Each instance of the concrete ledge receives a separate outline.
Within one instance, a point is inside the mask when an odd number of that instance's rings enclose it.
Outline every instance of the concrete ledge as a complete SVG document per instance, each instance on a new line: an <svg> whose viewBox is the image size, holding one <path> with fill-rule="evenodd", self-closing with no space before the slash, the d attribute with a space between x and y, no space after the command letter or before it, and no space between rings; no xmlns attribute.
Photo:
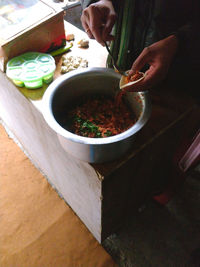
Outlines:
<svg viewBox="0 0 200 267"><path fill-rule="evenodd" d="M46 124L42 115L42 100L33 100L24 96L25 92L33 97L34 92L30 92L16 87L8 79L4 73L0 72L0 116L5 123L18 140L24 149L30 156L33 162L42 172L46 176L50 183L66 201L100 243L108 236L124 223L125 219L136 210L151 193L161 185L166 184L170 175L172 161L172 157L181 134L184 130L186 120L190 118L195 106L193 102L189 101L188 97L173 93L168 90L160 91L152 94L153 109L151 118L147 124L138 135L134 144L128 153L124 157L117 161L104 164L89 164L78 160L67 154L62 148L58 141L56 133ZM106 53L104 49L95 42L91 44L91 49L83 52L87 54L92 66L105 66ZM68 30L73 31L78 31L74 27L67 24ZM46 88L41 88L38 93L43 93ZM55 74L55 80L58 75L59 70ZM59 60L57 60L58 66L59 69ZM79 50L74 49L74 53Z"/></svg>

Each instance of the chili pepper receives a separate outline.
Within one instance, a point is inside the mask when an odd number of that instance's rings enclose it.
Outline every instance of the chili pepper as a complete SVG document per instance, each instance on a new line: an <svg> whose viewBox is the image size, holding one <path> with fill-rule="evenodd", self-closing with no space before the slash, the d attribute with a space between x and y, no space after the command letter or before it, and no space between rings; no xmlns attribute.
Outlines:
<svg viewBox="0 0 200 267"><path fill-rule="evenodd" d="M69 46L68 44L63 47L60 48L51 52L50 54L53 56L56 56L64 53L71 49L73 45L73 42L72 44L71 42Z"/></svg>

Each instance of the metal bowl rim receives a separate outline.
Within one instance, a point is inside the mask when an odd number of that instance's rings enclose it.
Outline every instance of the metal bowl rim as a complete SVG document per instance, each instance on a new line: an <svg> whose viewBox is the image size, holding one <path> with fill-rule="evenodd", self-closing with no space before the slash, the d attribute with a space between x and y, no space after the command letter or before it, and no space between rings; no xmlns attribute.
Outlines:
<svg viewBox="0 0 200 267"><path fill-rule="evenodd" d="M49 126L58 134L65 138L74 142L83 144L92 145L98 145L115 143L123 140L128 138L132 136L136 133L145 125L148 120L150 116L151 110L151 106L150 99L148 91L144 92L137 92L143 100L143 104L145 103L143 111L136 123L131 127L127 130L119 134L110 137L98 138L93 138L80 136L70 132L62 127L56 120L51 109L51 106L54 95L58 87L60 87L63 82L68 79L77 75L83 75L89 72L96 72L98 73L105 72L106 75L111 74L114 76L121 76L112 69L104 68L88 68L85 70L76 70L59 77L51 83L45 92L43 98L43 106L42 104L43 109L42 111L44 118Z"/></svg>

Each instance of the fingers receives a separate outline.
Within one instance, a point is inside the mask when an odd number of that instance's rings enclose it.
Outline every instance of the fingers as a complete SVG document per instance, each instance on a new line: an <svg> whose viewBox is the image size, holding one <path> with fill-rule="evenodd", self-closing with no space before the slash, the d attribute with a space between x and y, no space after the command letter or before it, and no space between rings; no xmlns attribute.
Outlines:
<svg viewBox="0 0 200 267"><path fill-rule="evenodd" d="M126 87L127 88L123 89L129 92L134 92L145 91L149 90L156 84L164 78L164 74L162 71L162 69L159 64L155 66L154 65L150 66L150 68L145 72L145 76L144 79L136 83Z"/></svg>
<svg viewBox="0 0 200 267"><path fill-rule="evenodd" d="M113 40L113 36L110 34L114 25L115 21L116 21L117 17L115 13L111 13L109 16L103 29L102 36L103 40L108 41L109 41Z"/></svg>
<svg viewBox="0 0 200 267"><path fill-rule="evenodd" d="M103 30L102 23L103 25L101 14L99 11L99 9L94 5L93 7L92 5L88 12L89 18L89 28L91 32L91 33L96 40L101 44L103 44L102 31Z"/></svg>
<svg viewBox="0 0 200 267"><path fill-rule="evenodd" d="M136 83L129 86L128 85L122 90L129 92L140 92L149 90L151 87L151 83L150 81L147 77L142 80Z"/></svg>
<svg viewBox="0 0 200 267"><path fill-rule="evenodd" d="M90 39L94 39L94 37L90 29L89 28L89 27L86 23L84 28L85 30L85 31Z"/></svg>
<svg viewBox="0 0 200 267"><path fill-rule="evenodd" d="M144 91L148 90L151 86L152 76L155 75L151 72L153 71L149 69L145 74L145 78L139 82L136 83L129 86L127 86L125 90L130 92L139 91ZM149 63L150 58L149 53L149 48L145 48L137 58L134 62L131 68L131 70L129 70L128 75L130 77L135 73L138 71L139 71L148 63Z"/></svg>
<svg viewBox="0 0 200 267"><path fill-rule="evenodd" d="M95 38L99 43L103 44L102 35L102 23L101 19L99 15L98 9L93 5L89 6L91 7L85 9L82 14L81 19L82 25L88 35L89 38L93 39Z"/></svg>
<svg viewBox="0 0 200 267"><path fill-rule="evenodd" d="M141 71L141 70L144 66L148 64L150 66L148 70L145 73L145 78L142 80L138 82L127 87L126 88L125 90L130 92L143 91L149 90L151 88L158 82L162 79L164 75L162 74L164 73L162 63L159 58L156 58L154 53L152 51L151 47L145 47L133 64L131 69L129 72L129 77L133 75L136 71Z"/></svg>
<svg viewBox="0 0 200 267"><path fill-rule="evenodd" d="M148 90L148 85L146 88L145 83L145 77L143 80L138 82L135 84L130 85L126 85L126 86L123 90L123 91L132 92L137 92L144 91Z"/></svg>
<svg viewBox="0 0 200 267"><path fill-rule="evenodd" d="M111 2L106 2L107 4L104 2L99 1L98 3L92 4L87 8L83 10L81 17L81 19L82 25L89 37L90 38L95 38L100 44L104 45L104 41L109 41L113 40L113 36L110 34L116 19L116 14L112 6L105 6L107 5L111 5Z"/></svg>
<svg viewBox="0 0 200 267"><path fill-rule="evenodd" d="M81 22L83 27L85 31L88 35L89 38L94 39L94 37L91 31L90 26L90 8L87 8L83 10L81 17Z"/></svg>
<svg viewBox="0 0 200 267"><path fill-rule="evenodd" d="M151 59L151 49L149 47L145 47L147 48L144 48L140 55L137 58L134 62L132 66L131 71L133 73L137 71L137 70L141 70Z"/></svg>
<svg viewBox="0 0 200 267"><path fill-rule="evenodd" d="M147 90L154 86L159 82L163 80L167 75L171 62L175 53L177 49L177 45L178 45L176 38L175 39L173 35L154 43L150 46L144 49L135 61L132 66L130 74L131 75L135 72L141 70L144 66L148 64L150 66L147 72L146 73L146 77L139 83L135 84L127 89L130 91L143 90Z"/></svg>

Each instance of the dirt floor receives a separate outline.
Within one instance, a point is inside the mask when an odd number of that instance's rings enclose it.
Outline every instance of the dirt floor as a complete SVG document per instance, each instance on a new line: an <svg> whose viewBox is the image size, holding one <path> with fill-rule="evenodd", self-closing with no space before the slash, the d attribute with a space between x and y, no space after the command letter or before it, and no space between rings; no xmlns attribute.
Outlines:
<svg viewBox="0 0 200 267"><path fill-rule="evenodd" d="M38 171L24 152L13 140L9 130L9 136L0 123L0 222L0 266L3 267L108 267L112 267L116 266L112 258L100 244L96 240L80 220L71 209L48 182L46 178Z"/></svg>
<svg viewBox="0 0 200 267"><path fill-rule="evenodd" d="M146 205L143 211L133 215L129 222L116 234L106 239L103 245L113 258L120 266L127 267L187 267L200 267L200 168L197 168L194 174L186 178L185 182L177 193L169 202L166 206L162 207L150 200Z"/></svg>
<svg viewBox="0 0 200 267"><path fill-rule="evenodd" d="M0 241L2 254L0 267L44 267L48 266L59 267L110 267L114 266L131 267L200 267L200 166L196 167L192 173L186 177L185 181L171 200L165 206L161 206L150 198L138 212L133 215L120 231L107 238L101 246L93 237L79 219L48 183L46 179L32 164L30 160L13 140L1 125L0 167L1 199L0 212L2 216Z"/></svg>

